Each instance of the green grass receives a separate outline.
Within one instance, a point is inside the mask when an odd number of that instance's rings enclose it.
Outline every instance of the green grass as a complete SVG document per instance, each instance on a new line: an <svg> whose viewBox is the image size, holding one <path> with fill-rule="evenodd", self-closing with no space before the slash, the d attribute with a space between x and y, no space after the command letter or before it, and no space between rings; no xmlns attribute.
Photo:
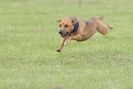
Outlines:
<svg viewBox="0 0 133 89"><path fill-rule="evenodd" d="M103 0L82 0L82 4L79 4L78 0L22 0L0 0L0 89L55 89L59 87L62 89L133 89L133 9L132 0L109 0L111 1ZM110 31L108 35L104 36L98 33L90 39L84 42L73 42L65 47L62 53L58 53L55 51L59 44L60 37L58 34L58 23L55 21L59 19L64 16L75 16L85 20L86 19L92 16L105 16L105 22L113 25L114 29Z"/></svg>

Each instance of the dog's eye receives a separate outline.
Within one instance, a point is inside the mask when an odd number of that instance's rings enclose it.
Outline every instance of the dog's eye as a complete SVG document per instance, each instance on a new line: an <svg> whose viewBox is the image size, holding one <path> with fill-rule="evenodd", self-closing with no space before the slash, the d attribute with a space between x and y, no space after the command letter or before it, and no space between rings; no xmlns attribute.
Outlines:
<svg viewBox="0 0 133 89"><path fill-rule="evenodd" d="M61 27L61 24L58 26Z"/></svg>
<svg viewBox="0 0 133 89"><path fill-rule="evenodd" d="M63 27L68 27L70 25L66 25Z"/></svg>

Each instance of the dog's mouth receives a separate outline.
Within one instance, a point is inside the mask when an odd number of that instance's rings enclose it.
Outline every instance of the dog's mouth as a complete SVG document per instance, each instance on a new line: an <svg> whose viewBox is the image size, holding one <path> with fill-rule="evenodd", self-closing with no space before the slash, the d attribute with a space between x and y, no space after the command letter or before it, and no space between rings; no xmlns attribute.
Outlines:
<svg viewBox="0 0 133 89"><path fill-rule="evenodd" d="M66 33L61 35L61 37L64 37L68 35L69 33L68 32Z"/></svg>
<svg viewBox="0 0 133 89"><path fill-rule="evenodd" d="M59 35L61 35L61 37L65 37L65 36L69 35L69 32L67 32Z"/></svg>

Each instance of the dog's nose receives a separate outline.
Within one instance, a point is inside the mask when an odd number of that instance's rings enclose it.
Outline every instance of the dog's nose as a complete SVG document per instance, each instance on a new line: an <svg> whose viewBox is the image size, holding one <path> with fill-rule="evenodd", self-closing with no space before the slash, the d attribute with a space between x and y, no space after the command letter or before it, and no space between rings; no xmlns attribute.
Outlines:
<svg viewBox="0 0 133 89"><path fill-rule="evenodd" d="M58 31L60 32L58 33L62 35L63 34L62 31Z"/></svg>

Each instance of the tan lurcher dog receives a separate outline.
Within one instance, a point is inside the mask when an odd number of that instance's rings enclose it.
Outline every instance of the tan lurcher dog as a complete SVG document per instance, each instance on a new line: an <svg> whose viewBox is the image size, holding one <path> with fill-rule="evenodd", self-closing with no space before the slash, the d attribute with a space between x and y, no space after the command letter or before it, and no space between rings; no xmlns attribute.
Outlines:
<svg viewBox="0 0 133 89"><path fill-rule="evenodd" d="M75 17L64 17L63 19L59 20L59 25L60 29L59 34L61 35L62 39L60 47L55 51L60 52L61 52L64 47L65 44L69 43L70 40L83 41L87 40L88 39L93 36L96 32L98 32L104 35L106 35L107 34L109 29L112 29L112 26L111 25L107 25L102 22L103 17L98 18L94 17L91 17L89 20L85 21L81 20L77 20L77 18Z"/></svg>

